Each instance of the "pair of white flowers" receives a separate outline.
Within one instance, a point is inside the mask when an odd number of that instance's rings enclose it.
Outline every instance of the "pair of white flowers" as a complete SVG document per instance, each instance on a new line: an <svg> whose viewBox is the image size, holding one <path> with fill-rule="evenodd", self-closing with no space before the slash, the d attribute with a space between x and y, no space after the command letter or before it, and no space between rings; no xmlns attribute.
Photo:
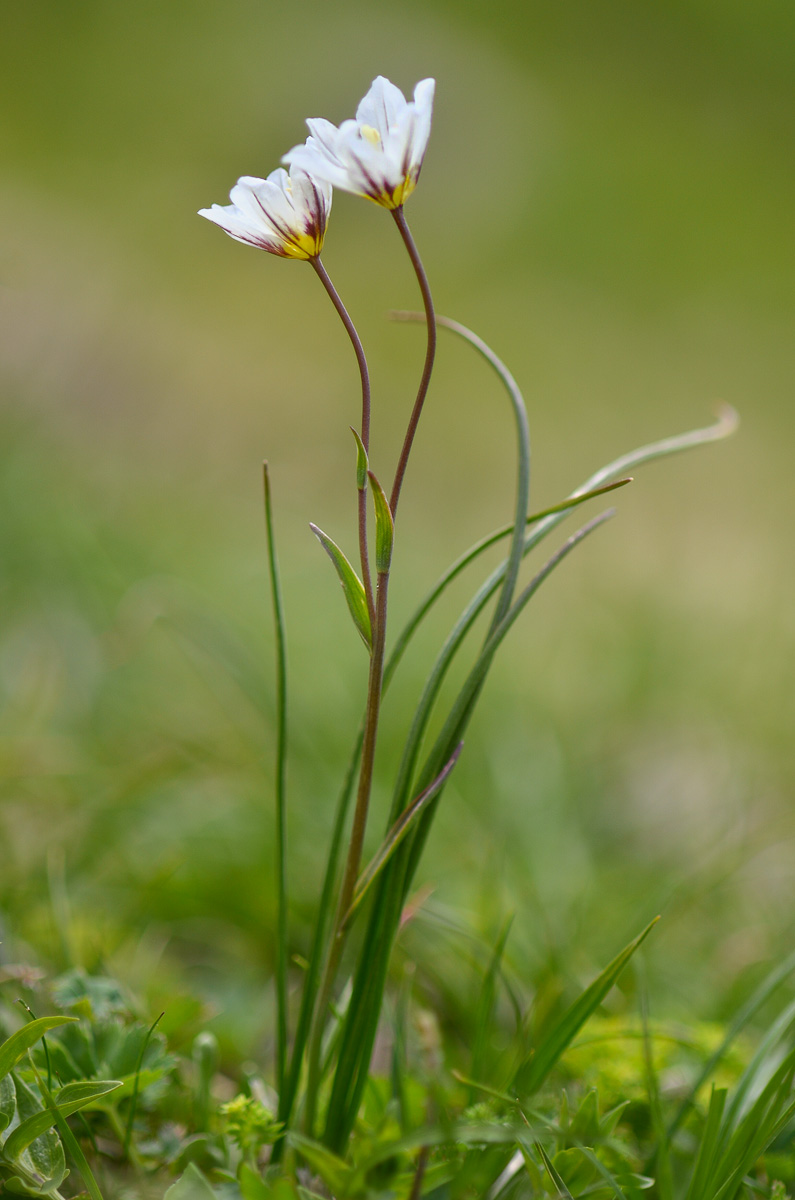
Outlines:
<svg viewBox="0 0 795 1200"><path fill-rule="evenodd" d="M365 197L391 210L400 208L416 186L430 134L435 81L427 78L416 85L413 101L407 102L401 90L380 75L359 105L355 119L345 121L338 127L323 119L308 119L310 134L305 144L293 148L283 159L291 170L277 169L265 179L243 176L230 192L231 206L214 205L199 212L235 239L283 257L306 260L315 259L320 254L331 207L333 186Z"/></svg>

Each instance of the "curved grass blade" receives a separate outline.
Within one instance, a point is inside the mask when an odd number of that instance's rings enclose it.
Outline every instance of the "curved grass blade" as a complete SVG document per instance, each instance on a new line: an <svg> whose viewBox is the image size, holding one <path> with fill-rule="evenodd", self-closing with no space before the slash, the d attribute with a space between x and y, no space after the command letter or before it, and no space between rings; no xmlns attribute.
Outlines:
<svg viewBox="0 0 795 1200"><path fill-rule="evenodd" d="M781 983L795 970L795 951L769 973L731 1021L724 1037L720 1044L710 1057L689 1089L668 1129L668 1139L672 1138L695 1101L695 1097L734 1040Z"/></svg>
<svg viewBox="0 0 795 1200"><path fill-rule="evenodd" d="M739 424L739 416L730 406L724 404L719 411L718 418L713 425L651 443L621 456L592 474L562 502L528 518L528 523L535 522L537 526L525 541L524 554L528 552L561 523L575 505L624 483L618 477L648 462L685 451L710 442L724 439L735 432ZM385 680L390 679L411 638L424 617L446 588L461 571L489 547L510 533L514 526L509 526L484 538L463 555L440 579L409 620L398 638L385 670ZM488 580L494 589L499 585L504 567L500 567Z"/></svg>
<svg viewBox="0 0 795 1200"><path fill-rule="evenodd" d="M384 689L388 685L414 634L424 618L451 583L473 562L488 549L511 534L516 526L512 523L500 528L477 542L452 564L424 598L397 637L384 671ZM581 504L634 482L633 477L629 476L602 485L527 516L525 524L529 526L557 513L566 516Z"/></svg>
<svg viewBox="0 0 795 1200"><path fill-rule="evenodd" d="M448 755L451 747L463 738L498 648L508 632L537 590L561 562L586 538L614 515L614 510L607 510L572 535L535 575L522 591L502 620L487 639L454 703L420 774L419 787L425 785ZM427 812L412 841L404 884L404 897L412 880L427 837L435 810L435 804Z"/></svg>
<svg viewBox="0 0 795 1200"><path fill-rule="evenodd" d="M134 1083L123 1146L124 1159L128 1159L139 1090L142 1066L146 1050L154 1030L164 1015L162 1011L148 1029L142 1043L138 1057L134 1077Z"/></svg>
<svg viewBox="0 0 795 1200"><path fill-rule="evenodd" d="M726 1122L731 1125L737 1120L748 1096L758 1091L759 1082L778 1042L795 1022L795 1000L784 1009L766 1033L736 1085L726 1113Z"/></svg>
<svg viewBox="0 0 795 1200"><path fill-rule="evenodd" d="M544 1082L560 1058L580 1029L602 1002L619 977L633 955L657 923L659 917L653 920L634 940L627 945L583 992L566 1011L528 1061L521 1065L515 1075L514 1084L523 1093L528 1095L537 1091Z"/></svg>
<svg viewBox="0 0 795 1200"><path fill-rule="evenodd" d="M353 621L368 651L372 651L372 632L369 613L364 586L346 556L331 538L311 522L309 527L318 539L334 565Z"/></svg>
<svg viewBox="0 0 795 1200"><path fill-rule="evenodd" d="M378 851L362 873L357 883L352 902L343 922L347 923L358 908L373 883L387 864L427 805L439 792L447 781L461 753L464 742L460 742L450 759L437 777L406 809L392 826Z"/></svg>
<svg viewBox="0 0 795 1200"><path fill-rule="evenodd" d="M517 429L518 476L515 518L512 528L512 541L506 564L506 570L501 592L492 620L490 632L497 626L509 608L514 594L523 555L524 531L526 523L529 498L530 476L530 448L529 431L526 407L522 394L513 376L506 366L488 345L480 337L463 325L449 318L437 316L437 324L452 331L471 345L489 364L496 372L504 386L511 402Z"/></svg>
<svg viewBox="0 0 795 1200"><path fill-rule="evenodd" d="M287 955L288 927L286 871L287 851L286 838L287 680L287 671L285 625L273 525L271 490L268 463L263 462L264 498L269 570L272 598L276 655L277 719L276 775L275 782L276 884L277 920L276 943L276 1007L277 1011L276 1062L277 1089L281 1092L285 1078L288 1035L287 1020ZM134 1104L125 1144L128 1148Z"/></svg>

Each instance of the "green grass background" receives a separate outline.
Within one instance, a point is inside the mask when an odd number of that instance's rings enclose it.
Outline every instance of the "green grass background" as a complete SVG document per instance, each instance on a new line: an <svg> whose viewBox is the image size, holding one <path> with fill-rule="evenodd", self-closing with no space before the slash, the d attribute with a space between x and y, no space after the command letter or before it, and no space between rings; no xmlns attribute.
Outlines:
<svg viewBox="0 0 795 1200"><path fill-rule="evenodd" d="M438 79L435 123L420 187L406 208L442 311L476 328L506 360L528 396L534 448L534 506L552 503L604 461L649 439L707 423L719 398L739 408L744 427L732 442L649 468L617 500L618 516L539 593L491 681L438 821L422 876L432 912L404 940L441 1008L468 994L468 943L444 924L449 916L490 938L507 912L517 913L508 956L521 978L586 977L658 911L664 915L646 956L657 1011L719 1018L795 937L793 509L793 316L795 312L795 8L786 0L580 0L276 3L271 0L32 0L5 8L0 48L1 580L0 897L4 958L103 965L169 1003L167 1023L201 1019L191 995L211 1003L217 1027L246 1052L268 1028L273 912L271 824L274 702L259 462L270 459L291 643L290 835L295 950L304 951L336 789L363 701L366 665L327 561L307 529L311 519L353 550L353 451L347 426L358 419L356 364L331 309L308 268L250 252L195 216L245 173L266 175L304 134L303 116L348 117L377 72L409 91L426 74ZM392 600L397 623L452 557L511 515L514 466L510 412L497 384L464 347L446 337L402 501ZM387 215L338 193L324 256L369 349L375 388L373 468L389 477L422 361L422 332L384 322L387 309L418 306L416 285ZM376 838L401 740L427 661L468 594L463 586L429 625L388 700L376 788Z"/></svg>

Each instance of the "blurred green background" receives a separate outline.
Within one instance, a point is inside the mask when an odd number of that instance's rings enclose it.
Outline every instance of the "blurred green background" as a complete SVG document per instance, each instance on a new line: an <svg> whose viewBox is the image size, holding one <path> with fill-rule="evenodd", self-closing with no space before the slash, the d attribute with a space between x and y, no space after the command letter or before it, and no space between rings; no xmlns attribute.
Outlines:
<svg viewBox="0 0 795 1200"><path fill-rule="evenodd" d="M358 420L356 364L333 312L309 269L240 247L194 213L225 198L239 174L266 175L304 134L304 116L348 117L378 72L408 91L427 74L438 79L434 128L420 186L406 208L441 310L478 330L506 360L528 397L534 447L534 507L553 503L604 461L651 439L708 423L720 398L740 409L744 426L733 441L646 469L617 500L618 518L577 553L539 594L494 674L439 818L422 875L433 897L405 943L441 997L468 954L447 919L488 936L513 911L512 965L527 980L553 969L586 975L661 911L646 965L656 1012L716 1017L795 939L795 757L793 753L793 316L795 312L795 7L787 0L515 0L275 4L270 0L34 0L4 7L1 62L2 546L0 897L4 959L102 965L156 995L182 993L203 998L242 1051L267 1029L271 962L273 684L259 463L270 459L291 644L291 832L295 949L304 952L336 789L362 704L366 665L327 561L307 529L311 519L354 549L352 424ZM511 414L496 382L464 346L446 337L403 496L392 602L396 624L453 557L511 514L514 475ZM388 309L418 306L415 282L389 218L374 206L337 194L324 259L365 338L376 388L372 465L389 477L423 359L422 332L384 321ZM372 836L379 832L400 742L429 657L476 581L472 578L428 625L387 702Z"/></svg>

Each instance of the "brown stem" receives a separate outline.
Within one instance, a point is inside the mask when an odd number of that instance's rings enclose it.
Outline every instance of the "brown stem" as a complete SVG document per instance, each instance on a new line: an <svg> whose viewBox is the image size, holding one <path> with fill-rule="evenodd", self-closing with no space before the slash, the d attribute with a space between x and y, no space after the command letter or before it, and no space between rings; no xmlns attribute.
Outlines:
<svg viewBox="0 0 795 1200"><path fill-rule="evenodd" d="M435 315L429 283L418 251L406 221L402 206L391 211L412 262L421 291L425 312L427 328L427 349L422 375L397 467L390 499L390 506L394 520L410 452L428 389L434 363L437 336Z"/></svg>
<svg viewBox="0 0 795 1200"><path fill-rule="evenodd" d="M365 449L369 454L371 393L368 365L363 347L357 331L319 256L308 260L321 281L345 328L353 346L360 372L362 393L362 412L360 436ZM367 494L366 487L358 489L358 527L360 558L364 586L370 619L372 626L375 616L375 607L369 563L367 536Z"/></svg>

